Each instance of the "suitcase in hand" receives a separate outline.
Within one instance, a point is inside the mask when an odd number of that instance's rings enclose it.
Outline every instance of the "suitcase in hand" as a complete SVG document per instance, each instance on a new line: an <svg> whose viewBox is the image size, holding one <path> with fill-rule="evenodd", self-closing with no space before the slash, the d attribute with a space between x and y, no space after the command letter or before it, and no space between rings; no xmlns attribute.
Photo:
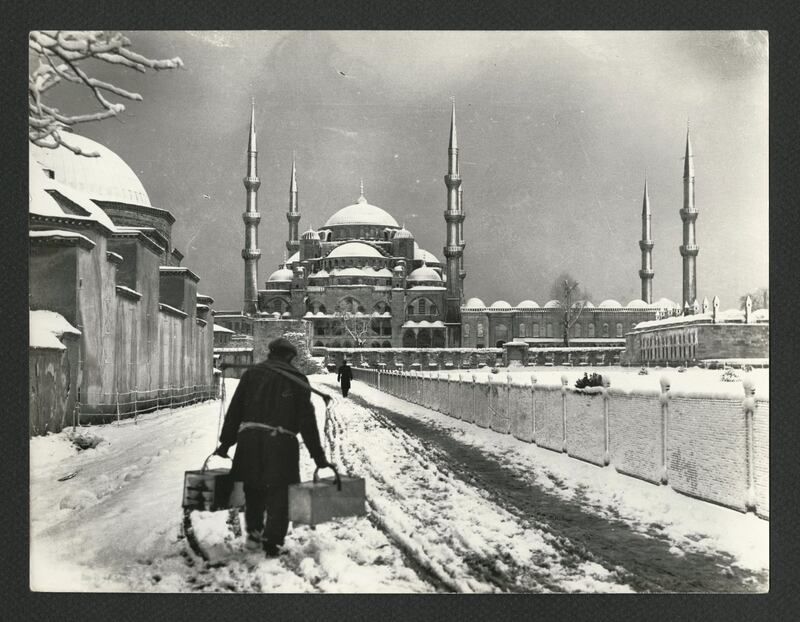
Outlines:
<svg viewBox="0 0 800 622"><path fill-rule="evenodd" d="M214 511L244 506L244 497L241 482L234 482L228 468L207 469L209 455L200 470L186 471L184 478L184 490L182 507L187 509Z"/></svg>
<svg viewBox="0 0 800 622"><path fill-rule="evenodd" d="M289 485L289 518L293 523L313 526L330 520L337 517L360 516L366 515L365 478L346 475L340 476L336 470L331 467L334 472L334 477L318 478L319 468L315 469L312 481Z"/></svg>

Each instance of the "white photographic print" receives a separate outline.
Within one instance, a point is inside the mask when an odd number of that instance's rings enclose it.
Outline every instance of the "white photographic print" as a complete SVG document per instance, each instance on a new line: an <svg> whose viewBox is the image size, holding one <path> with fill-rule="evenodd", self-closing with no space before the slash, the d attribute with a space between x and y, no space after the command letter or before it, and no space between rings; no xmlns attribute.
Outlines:
<svg viewBox="0 0 800 622"><path fill-rule="evenodd" d="M769 591L769 452L768 33L757 31L262 31L30 31L29 38L29 304L30 589L37 592L433 593L764 593Z"/></svg>

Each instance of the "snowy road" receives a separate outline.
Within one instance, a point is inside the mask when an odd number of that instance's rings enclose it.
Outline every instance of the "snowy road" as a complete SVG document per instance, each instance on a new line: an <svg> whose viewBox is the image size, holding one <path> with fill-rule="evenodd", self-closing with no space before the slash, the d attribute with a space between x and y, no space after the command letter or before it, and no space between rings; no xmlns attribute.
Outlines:
<svg viewBox="0 0 800 622"><path fill-rule="evenodd" d="M150 414L138 423L96 427L104 442L94 449L76 452L63 434L31 441L32 588L48 590L341 592L457 592L764 591L768 583L768 522L678 495L668 489L640 482L403 402L356 382L350 399L340 400L326 429L333 463L367 479L369 516L292 530L287 541L288 554L275 561L245 551L225 523L227 513L194 513L194 527L219 566L204 563L192 554L180 531L182 472L196 467L213 448L217 432L219 403L207 403L171 413ZM309 478L314 465L302 451L301 475ZM312 379L332 388L330 375ZM75 472L74 478L58 483L58 477ZM325 421L321 406L318 410L321 430Z"/></svg>

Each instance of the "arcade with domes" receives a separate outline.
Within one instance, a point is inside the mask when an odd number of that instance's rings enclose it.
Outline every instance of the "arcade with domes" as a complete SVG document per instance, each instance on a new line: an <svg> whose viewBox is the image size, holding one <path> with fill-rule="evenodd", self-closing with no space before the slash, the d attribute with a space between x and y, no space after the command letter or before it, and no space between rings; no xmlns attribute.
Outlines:
<svg viewBox="0 0 800 622"><path fill-rule="evenodd" d="M446 229L443 263L432 253L419 247L412 232L403 226L387 211L368 202L362 179L359 199L332 214L323 225L301 233L296 167L293 161L289 195L287 250L290 256L259 285L257 267L259 257L257 195L258 187L255 113L251 112L247 175L244 180L247 196L247 209L243 215L245 227L245 247L241 254L246 268L243 313L222 312L217 317L218 323L243 331L257 318L309 321L312 347L345 348L359 346L378 348L456 347L460 345L461 311L465 273L463 266L463 224L455 117L453 106L448 154Z"/></svg>

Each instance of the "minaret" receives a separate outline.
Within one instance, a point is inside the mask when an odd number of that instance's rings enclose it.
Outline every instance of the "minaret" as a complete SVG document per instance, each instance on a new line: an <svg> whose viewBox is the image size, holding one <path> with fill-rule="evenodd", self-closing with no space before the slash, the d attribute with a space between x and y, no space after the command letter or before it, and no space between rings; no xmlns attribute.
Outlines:
<svg viewBox="0 0 800 622"><path fill-rule="evenodd" d="M301 218L298 205L298 199L295 157L293 152L292 170L291 177L289 210L286 214L287 220L289 224L289 235L286 243L286 247L290 255L293 254L299 250L299 222Z"/></svg>
<svg viewBox="0 0 800 622"><path fill-rule="evenodd" d="M641 299L649 304L652 303L652 281L654 274L652 266L652 251L654 244L652 237L651 222L651 213L647 182L646 176L645 179L642 209L642 239L638 242L641 250L641 268L638 273L641 279Z"/></svg>
<svg viewBox="0 0 800 622"><path fill-rule="evenodd" d="M683 258L683 294L682 305L684 309L687 304L691 308L697 296L696 267L696 259L699 249L696 242L695 224L698 214L695 207L694 184L695 177L692 148L690 138L688 123L687 130L683 182L684 193L683 200L683 207L680 211L681 218L683 223L683 243L680 247L680 252Z"/></svg>
<svg viewBox="0 0 800 622"><path fill-rule="evenodd" d="M258 225L261 218L257 208L257 193L260 186L260 180L257 174L257 158L256 135L254 117L254 99L251 106L251 115L249 137L247 153L247 174L242 180L247 193L246 210L242 216L245 226L245 247L241 253L245 263L244 288L244 303L243 310L244 314L255 314L257 310L258 287L258 270L257 263L262 252L258 248Z"/></svg>
<svg viewBox="0 0 800 622"><path fill-rule="evenodd" d="M461 207L461 198L459 192L461 181L459 171L457 134L455 118L455 103L453 99L448 157L448 172L444 179L447 189L447 208L444 214L446 225L446 245L443 250L446 258L446 273L447 277L445 301L445 323L447 327L447 347L459 347L461 343L461 305L463 296L462 261L464 245L460 235L464 217Z"/></svg>

